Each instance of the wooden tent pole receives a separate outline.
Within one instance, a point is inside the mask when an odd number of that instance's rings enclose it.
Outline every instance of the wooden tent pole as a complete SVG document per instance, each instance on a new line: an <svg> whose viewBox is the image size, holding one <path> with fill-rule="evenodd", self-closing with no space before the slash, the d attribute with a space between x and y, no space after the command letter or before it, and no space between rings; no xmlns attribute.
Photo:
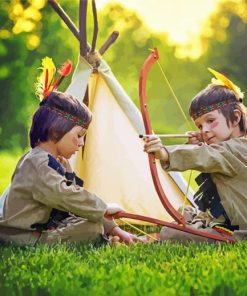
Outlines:
<svg viewBox="0 0 247 296"><path fill-rule="evenodd" d="M56 1L57 0L48 0L48 2L56 12L61 18L73 34L77 39L79 42L79 32L78 30L72 21L62 8Z"/></svg>
<svg viewBox="0 0 247 296"><path fill-rule="evenodd" d="M92 9L93 13L94 27L93 35L92 44L90 52L93 53L95 51L97 38L98 32L98 25L97 12L95 0L92 0Z"/></svg>
<svg viewBox="0 0 247 296"><path fill-rule="evenodd" d="M56 1L57 0L48 0L48 2L51 6L61 18L73 34L80 43L80 41L79 32L77 28L73 22L66 13L63 9ZM87 44L87 49L90 50L90 46L91 45Z"/></svg>
<svg viewBox="0 0 247 296"><path fill-rule="evenodd" d="M88 0L80 0L79 5L79 31L80 49L80 54L82 57L86 57L87 55L87 39L86 24L87 12L87 8Z"/></svg>
<svg viewBox="0 0 247 296"><path fill-rule="evenodd" d="M73 34L80 43L80 41L79 32L77 28L69 17L62 8L56 1L57 0L48 0L48 2L55 11L61 18ZM99 50L99 52L102 56L108 48L115 42L119 35L119 32L115 31L109 36L109 37ZM87 42L87 49L88 51L90 50L90 46Z"/></svg>
<svg viewBox="0 0 247 296"><path fill-rule="evenodd" d="M109 37L106 41L101 47L99 50L99 52L102 56L108 48L115 42L119 35L119 32L117 31L113 31Z"/></svg>

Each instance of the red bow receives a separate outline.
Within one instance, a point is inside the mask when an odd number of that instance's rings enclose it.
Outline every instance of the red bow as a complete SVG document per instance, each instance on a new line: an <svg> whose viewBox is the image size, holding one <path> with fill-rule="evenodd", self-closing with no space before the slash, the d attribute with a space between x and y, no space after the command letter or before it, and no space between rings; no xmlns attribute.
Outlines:
<svg viewBox="0 0 247 296"><path fill-rule="evenodd" d="M149 163L152 177L156 191L163 205L166 210L174 219L179 225L157 219L140 215L132 214L124 212L117 213L114 217L117 218L127 218L150 222L156 224L179 230L185 232L215 240L220 241L231 242L231 243L235 242L233 239L194 229L186 226L185 220L183 216L172 206L167 197L164 191L160 182L158 174L154 154L149 152ZM151 51L149 56L144 63L141 70L139 82L139 93L141 110L146 134L152 134L151 122L148 111L146 99L146 84L149 71L154 63L158 60L159 56L156 48Z"/></svg>

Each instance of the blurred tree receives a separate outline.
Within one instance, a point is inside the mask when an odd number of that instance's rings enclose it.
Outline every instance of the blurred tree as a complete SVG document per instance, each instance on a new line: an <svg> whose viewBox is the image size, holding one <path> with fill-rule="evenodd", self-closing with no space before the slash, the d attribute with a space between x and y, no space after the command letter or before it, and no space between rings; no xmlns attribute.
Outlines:
<svg viewBox="0 0 247 296"><path fill-rule="evenodd" d="M158 48L160 55L160 63L166 66L170 75L171 82L174 81L175 91L178 85L177 68L180 65L175 56L175 47L168 45L168 38L166 34L157 34L151 33L148 29L133 11L126 9L119 5L109 5L104 10L100 16L103 27L108 28L108 31L119 30L120 34L119 39L112 49L107 52L105 56L118 80L139 108L138 87L139 73L143 63L150 53L149 49L154 47ZM147 86L148 94L148 99L153 126L156 132L172 130L178 123L174 119L178 118L181 124L185 122L181 119L181 115L177 109L176 104L172 101L169 90L162 79L161 71L159 70L158 66L154 66L151 71ZM169 114L164 115L167 109L170 109Z"/></svg>
<svg viewBox="0 0 247 296"><path fill-rule="evenodd" d="M178 59L176 47L169 44L167 34L153 34L143 23L136 13L117 4L110 4L98 13L99 31L97 46L99 49L112 31L116 30L120 31L120 36L115 44L105 53L104 58L109 64L117 78L129 95L138 106L138 80L140 68L149 53L148 48L158 47L162 67L187 116L188 103L194 95L209 83L211 76L206 70L208 66L229 74L229 78L244 89L246 82L247 61L244 57L247 44L247 0L226 0L220 4L202 33L202 41L203 55L197 60L192 60L188 58ZM1 114L0 119L0 149L11 149L15 147L26 147L28 143L27 131L30 124L31 117L39 102L35 97L35 91L34 86L41 60L46 55L52 57L57 66L69 58L76 64L79 48L78 42L49 5L43 0L2 0L0 4L0 86L1 90L0 105ZM151 71L147 86L151 117L155 132L185 132L188 128L157 65L155 65ZM60 0L59 2L71 18L78 24L78 10L79 0ZM87 28L89 43L92 38L93 23L89 5ZM66 79L59 89L63 90L66 88L70 79Z"/></svg>
<svg viewBox="0 0 247 296"><path fill-rule="evenodd" d="M13 0L0 2L1 25L0 56L1 67L0 74L0 86L2 90L0 105L2 112L0 120L0 149L11 149L17 146L26 147L28 142L27 132L32 114L38 105L38 100L35 100L34 89L34 84L38 73L37 69L40 65L40 60L47 55L53 58L56 65L60 64L69 57L75 63L77 59L79 48L78 43L75 38L48 4L46 6L44 0L35 0L29 1ZM159 37L151 34L134 12L126 9L119 5L108 5L99 15L99 33L97 47L101 46L113 30L120 30L120 37L116 44L105 54L105 58L129 95L137 102L138 94L138 80L139 70L143 62L149 53L148 48L154 46L164 46L166 42L166 36ZM78 25L78 0L69 2L65 0L59 2L64 9ZM168 61L174 61L174 48L166 46L163 51ZM90 40L93 28L92 15L89 8L87 26L88 35ZM65 89L69 82L69 78L62 86L61 90Z"/></svg>
<svg viewBox="0 0 247 296"><path fill-rule="evenodd" d="M74 61L76 61L78 50L78 43L70 33L69 30L63 27L59 18L49 6L45 6L45 0L35 0L29 1L13 0L13 1L0 1L0 20L1 24L0 35L0 85L1 91L0 108L1 112L0 123L0 149L26 148L28 141L27 131L30 124L31 117L39 102L35 95L35 88L34 86L41 60L45 56L51 56L59 67L68 57ZM70 5L70 10L77 14L77 9L76 5ZM70 4L65 2L65 7Z"/></svg>
<svg viewBox="0 0 247 296"><path fill-rule="evenodd" d="M216 69L224 73L238 85L239 85L241 89L245 90L247 85L247 60L246 56L247 44L247 0L228 0L230 1L221 2L218 7L217 11L213 14L209 20L206 28L202 35L202 42L204 50L204 54L199 62L205 65Z"/></svg>
<svg viewBox="0 0 247 296"><path fill-rule="evenodd" d="M28 58L28 52L25 47L26 39L26 34L17 34L13 33L14 23L9 17L11 6L8 2L1 2L0 18L1 26L0 37L1 35L0 46L0 83L1 93L0 108L1 112L0 123L0 148L12 148L16 145L24 145L25 140L22 136L26 129L27 120L25 117L26 101L26 97L30 96L30 89L28 85L26 62Z"/></svg>

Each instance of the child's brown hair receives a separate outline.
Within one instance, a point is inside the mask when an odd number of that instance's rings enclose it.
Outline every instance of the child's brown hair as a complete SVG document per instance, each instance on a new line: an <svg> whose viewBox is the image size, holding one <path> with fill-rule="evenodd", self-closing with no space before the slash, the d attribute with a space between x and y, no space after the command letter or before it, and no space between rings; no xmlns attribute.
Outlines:
<svg viewBox="0 0 247 296"><path fill-rule="evenodd" d="M209 84L206 88L199 92L193 99L190 106L189 111L190 115L194 120L199 117L206 113L210 112L214 110L221 112L226 119L228 127L230 122L233 123L236 119L235 115L234 110L240 110L241 116L239 123L240 131L246 134L247 132L246 109L241 100L238 99L236 93L230 89L225 86L214 84Z"/></svg>
<svg viewBox="0 0 247 296"><path fill-rule="evenodd" d="M46 97L41 101L40 106L33 116L32 125L29 134L30 144L33 149L36 146L41 142L45 142L51 140L57 142L68 132L76 125L82 126L83 128L87 128L91 121L92 115L90 111L85 104L81 104L77 99L70 95L65 93L55 91L52 92Z"/></svg>

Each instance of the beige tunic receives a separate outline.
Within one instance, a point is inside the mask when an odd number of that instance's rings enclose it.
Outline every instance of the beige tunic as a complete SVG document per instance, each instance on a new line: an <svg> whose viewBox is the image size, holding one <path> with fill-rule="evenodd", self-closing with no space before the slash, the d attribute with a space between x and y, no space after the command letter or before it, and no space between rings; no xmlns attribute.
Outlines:
<svg viewBox="0 0 247 296"><path fill-rule="evenodd" d="M47 223L53 208L67 212L70 212L77 216L83 218L83 222L87 222L85 225L87 231L95 225L98 233L103 232L102 224L107 232L116 225L113 221L107 220L103 218L107 208L105 202L95 195L86 191L83 187L76 185L75 181L69 183L66 177L57 172L54 168L50 166L48 153L40 148L36 147L23 156L18 163L12 179L9 193L4 204L2 220L0 222L0 234L2 229L12 228L26 230L32 230L31 225L37 223Z"/></svg>
<svg viewBox="0 0 247 296"><path fill-rule="evenodd" d="M169 163L163 163L162 165L165 170L172 171L183 171L191 169L206 173L210 173L213 180L216 186L221 199L221 202L232 224L240 226L240 229L247 230L247 139L243 137L244 138L236 138L217 144L208 145L204 144L198 145L183 145L165 146L169 154Z"/></svg>

